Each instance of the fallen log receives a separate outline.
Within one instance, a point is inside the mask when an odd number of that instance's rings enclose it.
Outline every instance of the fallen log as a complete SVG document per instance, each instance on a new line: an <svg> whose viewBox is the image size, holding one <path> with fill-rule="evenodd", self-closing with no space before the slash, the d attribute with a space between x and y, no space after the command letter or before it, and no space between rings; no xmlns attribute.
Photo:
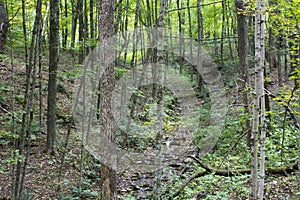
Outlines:
<svg viewBox="0 0 300 200"><path fill-rule="evenodd" d="M197 158L193 156L188 156L191 158L205 170L201 171L200 171L193 174L185 181L173 195L173 197L175 197L179 195L184 189L188 184L196 178L209 174L210 174L229 177L244 174L249 174L251 173L251 169L239 169L229 170L215 169L208 166L202 162ZM275 175L276 174L286 175L288 174L296 171L298 167L297 166L297 162L291 166L283 167L271 168L267 168L266 171L267 174Z"/></svg>

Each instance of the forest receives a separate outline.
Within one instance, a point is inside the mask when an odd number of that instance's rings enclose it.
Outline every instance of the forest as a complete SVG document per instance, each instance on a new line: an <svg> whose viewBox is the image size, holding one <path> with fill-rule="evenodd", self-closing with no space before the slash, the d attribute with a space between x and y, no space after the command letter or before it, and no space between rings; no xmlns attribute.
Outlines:
<svg viewBox="0 0 300 200"><path fill-rule="evenodd" d="M295 200L300 198L300 0L95 0L0 0L0 200L57 199L61 200L94 199L110 200L115 199L191 200L204 199L209 200L250 199Z"/></svg>

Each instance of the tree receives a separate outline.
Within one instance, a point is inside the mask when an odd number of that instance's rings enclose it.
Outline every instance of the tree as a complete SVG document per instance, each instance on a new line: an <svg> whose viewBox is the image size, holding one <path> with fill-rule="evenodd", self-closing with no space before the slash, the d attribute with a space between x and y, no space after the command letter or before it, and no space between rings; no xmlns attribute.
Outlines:
<svg viewBox="0 0 300 200"><path fill-rule="evenodd" d="M202 69L201 52L202 54L201 50L203 41L203 19L201 7L201 0L197 0L197 27L198 33L197 37L199 48L197 53L198 61L197 65L199 69ZM200 91L201 96L205 97L204 96L204 81L202 77L201 77L199 73L197 73L198 83Z"/></svg>
<svg viewBox="0 0 300 200"><path fill-rule="evenodd" d="M102 48L100 51L100 57L101 67L105 67L103 74L100 78L100 98L99 96L100 104L100 113L101 131L102 137L106 141L111 143L115 142L114 124L111 101L112 99L112 94L115 83L114 67L113 63L108 63L108 57L114 55L114 45L111 39L114 33L114 15L115 1L107 0L102 0L99 4L99 20L98 24L99 30L99 41ZM116 192L116 173L112 167L102 164L101 167L101 196L103 200L108 200L117 199ZM113 151L108 153L114 153Z"/></svg>
<svg viewBox="0 0 300 200"><path fill-rule="evenodd" d="M242 88L244 89L249 86L248 65L248 61L247 57L248 53L248 38L247 33L248 35L246 20L246 16L244 13L244 1L242 0L237 0L235 1L237 13L237 21L238 41L238 52L240 68L239 69L239 73L242 80ZM248 99L247 92L243 92L243 99L242 99L244 106L244 112L246 115L249 114L248 101ZM250 122L248 119L246 122L247 142L250 147L251 130L250 132Z"/></svg>
<svg viewBox="0 0 300 200"><path fill-rule="evenodd" d="M49 70L48 91L47 114L47 150L52 154L57 154L56 149L56 100L57 86L56 88L57 82L57 70L59 55L59 0L50 0L50 26L49 49Z"/></svg>
<svg viewBox="0 0 300 200"><path fill-rule="evenodd" d="M253 118L253 122L251 140L252 167L251 168L252 181L251 188L251 199L255 200L258 199L262 200L263 198L264 185L265 167L265 139L266 135L265 118L265 106L264 83L264 72L265 50L264 36L265 16L265 0L256 0L255 21L255 34L254 38L255 46L255 79L254 94L255 98L254 101ZM257 154L258 144L258 134L260 129L261 136L260 141L261 141L260 148L260 182L258 186L258 179L257 181L258 173L257 175L258 163L258 158Z"/></svg>
<svg viewBox="0 0 300 200"><path fill-rule="evenodd" d="M162 166L162 161L163 157L162 153L163 123L163 89L159 89L159 87L163 86L163 69L164 65L162 64L163 58L163 53L164 39L163 41L164 36L165 18L165 14L164 16L165 10L166 0L160 0L160 8L159 17L157 20L157 26L158 28L155 33L155 37L157 44L158 49L156 51L156 56L157 62L153 65L155 69L156 73L156 80L154 80L158 87L156 93L157 103L156 114L157 112L156 121L156 127L157 131L156 134L156 150L157 150L155 163L158 164L159 167ZM161 168L156 170L154 179L153 196L153 200L160 200L162 195L161 188L162 184L161 181L163 173Z"/></svg>
<svg viewBox="0 0 300 200"><path fill-rule="evenodd" d="M84 32L88 30L84 30L84 26L83 9L83 0L78 0L77 3L77 8L79 23L79 36L78 41L79 39L80 50L78 59L78 63L82 63L84 58L84 47L83 42L84 44L83 39L85 38L84 33Z"/></svg>
<svg viewBox="0 0 300 200"><path fill-rule="evenodd" d="M4 4L0 1L0 53L4 51L4 49L6 42L6 37L9 25L8 18L5 8Z"/></svg>
<svg viewBox="0 0 300 200"><path fill-rule="evenodd" d="M258 73L258 85L255 86L259 88L260 116L260 171L259 176L260 180L258 190L258 200L264 200L264 190L265 168L265 148L266 128L266 124L265 120L266 114L266 96L264 90L265 89L264 84L265 56L265 12L265 0L258 0L256 9L257 15L256 13L255 28L255 42L255 56L256 60L255 67Z"/></svg>
<svg viewBox="0 0 300 200"><path fill-rule="evenodd" d="M30 150L31 143L32 125L34 118L34 108L33 104L34 94L36 82L36 69L37 47L38 49L37 43L39 39L41 30L42 2L41 0L37 0L35 21L32 33L32 36L29 54L29 60L28 55L26 52L25 60L26 66L25 95L25 102L24 111L22 115L22 119L21 128L19 136L15 142L15 150L19 152L21 155L25 155L25 159L17 162L13 169L13 192L12 199L22 199L24 194L24 187L26 171L26 167L28 163L29 158L31 149ZM23 20L23 24L24 40L27 41L27 37L25 11L25 1L22 1ZM28 50L28 46L26 41L25 44L25 52L29 51Z"/></svg>
<svg viewBox="0 0 300 200"><path fill-rule="evenodd" d="M25 102L25 111L22 116L22 129L19 133L19 137L15 140L14 144L14 148L18 151L20 155L22 155L24 150L25 144L25 135L26 131L25 128L28 128L26 123L28 116L29 106L29 95L30 87L29 89L32 73L30 68L31 66L28 62L28 47L27 40L28 42L27 36L26 19L25 0L22 0L22 20L23 30L24 40L25 54L26 76L26 81ZM15 200L22 198L24 182L22 180L22 175L24 171L23 164L23 160L19 160L13 168L12 192L12 199Z"/></svg>

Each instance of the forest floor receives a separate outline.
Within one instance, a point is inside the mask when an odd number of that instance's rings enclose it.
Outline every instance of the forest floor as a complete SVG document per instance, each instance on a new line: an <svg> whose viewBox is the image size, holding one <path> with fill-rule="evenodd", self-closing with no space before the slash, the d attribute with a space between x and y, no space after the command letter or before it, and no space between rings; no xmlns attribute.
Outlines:
<svg viewBox="0 0 300 200"><path fill-rule="evenodd" d="M54 156L44 153L46 137L46 130L36 125L32 139L28 164L26 169L25 184L25 190L30 195L30 199L80 199L96 199L99 194L100 169L100 165L87 151L83 150L84 156L81 157L82 148L79 136L73 128L71 134L66 150L64 148L68 127L65 123L65 120L72 115L72 85L75 79L70 79L74 71L74 67L66 64L59 67L58 98L58 123L57 128L58 134L57 143L59 156ZM12 164L15 158L12 156L13 150L13 136L8 134L3 134L10 131L12 107L12 68L8 57L2 57L0 64L0 90L1 94L0 99L0 142L0 199L8 199L11 197L12 171ZM183 192L185 194L177 199L247 199L247 194L249 194L250 182L250 175L222 176L214 176L210 173L206 173L201 176L191 181ZM119 173L118 180L118 191L120 199L152 199L147 197L151 192L153 188L153 173L140 174L130 170ZM297 179L295 171L290 173L275 175L267 175L266 180L266 199L279 200L296 199L300 199L297 187ZM170 193L176 191L185 180L192 176L196 169L203 169L190 158L192 151L186 153L182 160L178 160L169 165L168 168L176 178L171 180L171 176L167 174L164 178L162 183L166 188L166 193ZM25 66L20 57L15 59L14 71L15 115L17 119L21 119L21 114L22 104L24 100L25 76ZM46 98L47 90L46 86L47 78L46 67L43 73L43 113L46 113ZM67 152L64 162L62 162L63 151ZM34 101L35 108L38 108L38 101ZM171 195L167 195L162 199L170 199ZM62 172L60 177L60 169L62 165ZM62 179L59 183L59 177ZM242 177L240 181L238 177Z"/></svg>

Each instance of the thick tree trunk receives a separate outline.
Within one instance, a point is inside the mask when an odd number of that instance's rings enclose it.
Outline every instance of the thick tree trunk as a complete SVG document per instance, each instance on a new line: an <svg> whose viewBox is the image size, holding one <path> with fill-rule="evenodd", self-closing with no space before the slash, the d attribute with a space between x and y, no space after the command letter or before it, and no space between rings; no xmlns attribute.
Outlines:
<svg viewBox="0 0 300 200"><path fill-rule="evenodd" d="M112 100L112 92L115 84L114 63L108 63L107 58L112 56L115 54L113 41L111 40L114 33L114 15L115 1L107 0L102 0L99 5L99 39L100 43L103 48L100 51L101 68L104 70L103 74L100 78L100 119L101 125L101 133L103 140L113 144L115 143L115 127L113 119L111 100ZM101 169L101 199L106 200L110 200L117 199L116 190L116 172L112 166L106 165L102 162ZM113 154L116 152L106 152L107 153ZM116 155L111 155L112 158Z"/></svg>
<svg viewBox="0 0 300 200"><path fill-rule="evenodd" d="M49 49L49 71L48 90L47 123L47 150L51 152L49 153L56 154L56 149L56 100L57 86L56 88L57 82L57 70L59 55L59 0L50 0L50 26Z"/></svg>
<svg viewBox="0 0 300 200"><path fill-rule="evenodd" d="M238 41L238 52L240 68L239 69L239 73L242 80L242 88L245 89L249 86L248 69L248 61L247 57L248 53L248 42L247 33L248 33L246 21L246 16L244 12L244 1L242 0L237 0L235 1L237 13ZM249 109L248 100L247 89L246 92L243 92L243 99L242 99L244 106L244 112L247 116L249 113ZM247 119L246 124L245 130L247 133L247 143L250 148L251 133L251 130L250 121L248 120Z"/></svg>
<svg viewBox="0 0 300 200"><path fill-rule="evenodd" d="M0 53L4 51L6 42L6 37L9 25L8 21L8 17L5 9L4 3L0 2Z"/></svg>
<svg viewBox="0 0 300 200"><path fill-rule="evenodd" d="M265 139L266 135L265 118L265 106L264 83L264 75L265 47L264 39L265 5L265 0L256 0L255 25L255 81L255 89L254 96L255 94L253 117L253 123L251 139L252 143L251 145L252 161L252 167L251 174L252 176L251 199L255 200L258 199L262 200L264 195L264 187L265 165ZM261 135L260 140L261 141L260 148L260 172L259 174L260 182L258 185L258 175L257 171L258 167L258 158L257 153L258 145L258 139L259 127Z"/></svg>

